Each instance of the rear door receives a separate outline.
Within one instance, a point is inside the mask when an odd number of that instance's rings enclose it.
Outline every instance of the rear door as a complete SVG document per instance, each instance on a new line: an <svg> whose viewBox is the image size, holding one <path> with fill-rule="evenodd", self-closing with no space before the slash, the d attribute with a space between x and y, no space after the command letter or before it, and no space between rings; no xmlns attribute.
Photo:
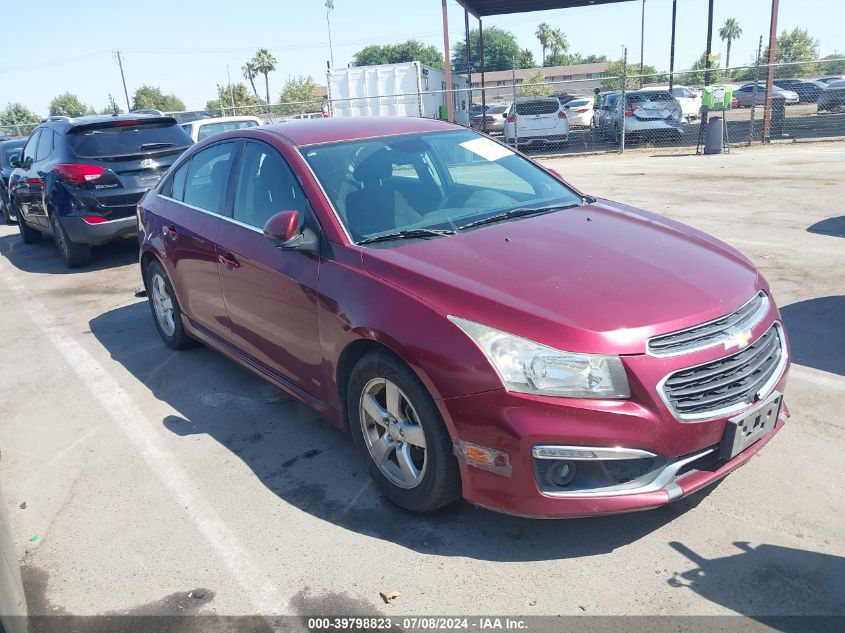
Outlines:
<svg viewBox="0 0 845 633"><path fill-rule="evenodd" d="M194 154L189 161L182 163L165 184L159 196L166 202L166 207L158 212L162 219L163 225L161 230L172 281L182 309L194 326L223 339L228 339L229 325L218 278L217 254L215 244L230 197L230 174L238 154L239 142L229 141L212 145Z"/></svg>
<svg viewBox="0 0 845 633"><path fill-rule="evenodd" d="M95 167L101 171L95 178L85 183L75 193L85 207L112 219L132 216L135 212L135 205L147 190L155 186L170 166L192 142L181 127L170 117L144 117L137 119L116 119L81 125L71 128L67 135L70 152L79 163Z"/></svg>
<svg viewBox="0 0 845 633"><path fill-rule="evenodd" d="M533 99L522 102L517 102L516 107L516 115L519 134L553 130L558 124L558 113L560 109L560 102L555 98L548 99Z"/></svg>
<svg viewBox="0 0 845 633"><path fill-rule="evenodd" d="M231 325L232 338L235 345L286 382L319 399L322 387L321 354L317 316L319 256L297 251L281 251L263 235L262 227L272 215L284 210L297 210L303 220L318 228L302 188L285 159L276 149L260 141L248 140L245 145L237 172L233 205L233 221L224 223L217 239L220 282Z"/></svg>

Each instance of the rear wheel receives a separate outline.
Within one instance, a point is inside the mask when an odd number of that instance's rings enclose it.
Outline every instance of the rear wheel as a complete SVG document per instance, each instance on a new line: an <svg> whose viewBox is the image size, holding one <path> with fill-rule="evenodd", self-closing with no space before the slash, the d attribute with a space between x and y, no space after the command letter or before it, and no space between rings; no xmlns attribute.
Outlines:
<svg viewBox="0 0 845 633"><path fill-rule="evenodd" d="M65 264L68 268L73 268L85 265L90 261L91 255L91 248L89 245L72 242L67 235L55 213L50 213L50 220L53 231L54 240L61 256Z"/></svg>
<svg viewBox="0 0 845 633"><path fill-rule="evenodd" d="M2 205L3 217L6 224L14 224L15 222L12 217L11 210L11 203L4 202L0 199L0 205Z"/></svg>
<svg viewBox="0 0 845 633"><path fill-rule="evenodd" d="M38 242L42 239L42 235L41 231L32 228L27 225L23 216L17 203L11 202L16 205L15 207L15 215L16 215L20 233L24 243L29 244Z"/></svg>
<svg viewBox="0 0 845 633"><path fill-rule="evenodd" d="M385 496L396 505L414 512L431 512L452 503L460 497L461 490L458 463L452 452L452 441L438 410L426 388L412 371L396 357L387 352L374 352L363 357L352 370L347 397L350 426L353 437L366 462L369 473Z"/></svg>
<svg viewBox="0 0 845 633"><path fill-rule="evenodd" d="M177 350L186 349L195 345L195 341L188 336L183 327L181 311L170 281L162 265L157 261L153 261L145 268L145 282L149 304L157 330L167 346Z"/></svg>

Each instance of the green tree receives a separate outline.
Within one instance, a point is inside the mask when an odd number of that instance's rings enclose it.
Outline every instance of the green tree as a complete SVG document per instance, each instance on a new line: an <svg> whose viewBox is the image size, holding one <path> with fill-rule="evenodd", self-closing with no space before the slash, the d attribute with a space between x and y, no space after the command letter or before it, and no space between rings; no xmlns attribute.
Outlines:
<svg viewBox="0 0 845 633"><path fill-rule="evenodd" d="M542 70L538 70L527 75L519 89L519 96L546 96L552 93L552 86L548 82Z"/></svg>
<svg viewBox="0 0 845 633"><path fill-rule="evenodd" d="M415 39L411 39L401 43L384 45L370 45L357 52L353 57L352 66L361 66L402 63L414 61L418 61L432 67L442 69L444 65L443 57L441 51L434 46L427 45Z"/></svg>
<svg viewBox="0 0 845 633"><path fill-rule="evenodd" d="M297 76L288 78L283 87L280 96L280 106L274 108L279 114L288 115L320 111L322 104L322 94L312 77Z"/></svg>
<svg viewBox="0 0 845 633"><path fill-rule="evenodd" d="M535 34L541 45L542 53L542 62L543 66L546 66L546 51L552 38L552 28L549 24L544 22L539 25Z"/></svg>
<svg viewBox="0 0 845 633"><path fill-rule="evenodd" d="M88 114L95 114L93 108L82 103L76 95L68 92L57 96L50 102L48 110L49 116L56 116L79 117Z"/></svg>
<svg viewBox="0 0 845 633"><path fill-rule="evenodd" d="M4 127L4 131L11 132L20 135L26 135L30 133L32 128L40 122L40 117L21 104L16 102L14 103L8 103L6 107L0 111L0 127Z"/></svg>
<svg viewBox="0 0 845 633"><path fill-rule="evenodd" d="M254 80L258 73L252 61L248 61L241 68L243 77L249 81L253 91L255 97L258 98L259 96L255 85Z"/></svg>
<svg viewBox="0 0 845 633"><path fill-rule="evenodd" d="M732 42L742 36L743 32L741 27L737 20L733 18L728 18L723 26L719 29L719 36L722 41L726 41L726 53L725 68L730 70L730 55Z"/></svg>
<svg viewBox="0 0 845 633"><path fill-rule="evenodd" d="M816 61L816 53L818 46L818 41L811 37L807 29L796 28L791 31L784 30L777 39L777 46L775 58L775 63L780 65L775 68L776 77L808 76L818 73L818 65ZM762 57L764 63L768 60L769 50L767 46Z"/></svg>
<svg viewBox="0 0 845 633"><path fill-rule="evenodd" d="M205 108L206 110L228 116L231 115L255 115L264 104L262 100L250 93L248 87L243 83L236 83L229 86L217 86L218 97L207 102Z"/></svg>
<svg viewBox="0 0 845 633"><path fill-rule="evenodd" d="M698 59L691 67L689 72L676 74L676 83L696 86L705 84L707 59L706 51ZM722 82L724 74L718 61L711 61L710 66L710 85Z"/></svg>
<svg viewBox="0 0 845 633"><path fill-rule="evenodd" d="M623 64L622 60L608 62L608 67L602 80L602 89L607 90L620 90L622 85L621 79L623 72ZM627 68L625 86L626 90L633 90L639 88L640 82L639 80L640 70L639 64L632 64L628 63ZM664 83L668 80L665 74L658 73L655 67L650 65L643 65L644 84Z"/></svg>
<svg viewBox="0 0 845 633"><path fill-rule="evenodd" d="M513 33L494 27L484 28L484 38L485 70L490 71L511 69L515 59L517 68L531 68L534 64L533 56L527 51L520 48ZM460 73L465 72L467 65L465 44L457 41L452 48L452 65L454 70ZM479 29L473 29L470 33L472 67L474 72L480 71Z"/></svg>
<svg viewBox="0 0 845 633"><path fill-rule="evenodd" d="M819 66L819 74L824 75L836 75L845 73L845 61L842 60L845 55L834 53L821 58Z"/></svg>
<svg viewBox="0 0 845 633"><path fill-rule="evenodd" d="M135 92L133 96L132 109L155 109L165 112L184 111L186 108L185 104L174 94L163 94L160 88L147 85L141 85Z"/></svg>
<svg viewBox="0 0 845 633"><path fill-rule="evenodd" d="M270 104L269 89L269 81L268 77L270 72L272 72L276 69L277 61L275 57L265 48L261 48L256 53L252 61L256 72L264 75L265 81L266 104Z"/></svg>

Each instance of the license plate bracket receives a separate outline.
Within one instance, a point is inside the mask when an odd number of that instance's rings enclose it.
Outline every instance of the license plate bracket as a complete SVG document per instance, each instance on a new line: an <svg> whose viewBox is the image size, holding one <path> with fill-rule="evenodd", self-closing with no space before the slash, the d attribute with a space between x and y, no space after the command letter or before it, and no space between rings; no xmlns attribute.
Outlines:
<svg viewBox="0 0 845 633"><path fill-rule="evenodd" d="M746 449L775 427L781 406L783 397L781 393L775 392L760 406L748 413L732 418L728 420L720 447L720 459L729 460Z"/></svg>

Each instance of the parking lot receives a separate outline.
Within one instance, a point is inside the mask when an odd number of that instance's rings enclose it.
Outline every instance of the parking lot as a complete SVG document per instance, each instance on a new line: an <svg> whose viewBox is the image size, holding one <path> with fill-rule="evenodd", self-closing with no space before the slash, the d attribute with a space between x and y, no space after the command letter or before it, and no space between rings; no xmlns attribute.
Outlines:
<svg viewBox="0 0 845 633"><path fill-rule="evenodd" d="M792 420L753 460L717 485L662 509L626 515L566 521L537 521L501 515L459 503L430 517L400 512L378 496L347 437L278 390L218 354L202 347L179 353L166 348L156 332L146 301L133 297L140 284L135 243L95 248L92 265L72 270L63 266L51 241L24 246L15 227L0 227L0 284L4 320L0 408L2 412L0 473L32 614L365 614L684 615L845 615L845 419L845 143L753 147L718 156L653 155L646 149L619 155L560 158L547 162L581 190L659 212L711 233L743 251L768 278L791 338L793 367L786 397ZM402 594L389 605L380 598L383 590Z"/></svg>

